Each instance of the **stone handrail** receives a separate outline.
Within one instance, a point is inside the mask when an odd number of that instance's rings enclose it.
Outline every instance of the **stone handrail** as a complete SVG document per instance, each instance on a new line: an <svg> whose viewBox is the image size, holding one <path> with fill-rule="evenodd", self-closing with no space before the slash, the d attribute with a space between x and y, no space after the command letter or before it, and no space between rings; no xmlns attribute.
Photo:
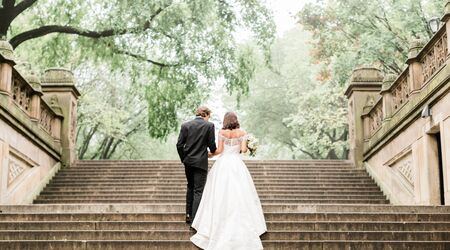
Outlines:
<svg viewBox="0 0 450 250"><path fill-rule="evenodd" d="M443 66L446 61L448 53L447 34L445 24L435 35L432 39L423 49L418 56L418 60L422 65L422 69L423 81L422 86L426 84L439 69Z"/></svg>
<svg viewBox="0 0 450 250"><path fill-rule="evenodd" d="M53 131L53 124L52 124L54 119L57 119L56 114L45 101L43 101L41 102L40 111L40 116L39 123L42 128L51 135L52 135Z"/></svg>
<svg viewBox="0 0 450 250"><path fill-rule="evenodd" d="M383 116L382 98L379 98L375 104L371 107L367 115L366 114L366 119L368 119L368 122L367 127L365 132L371 137L372 136L381 128L384 115Z"/></svg>
<svg viewBox="0 0 450 250"><path fill-rule="evenodd" d="M391 112L394 113L402 107L409 99L411 91L411 89L408 82L409 82L409 66L396 80L392 85L390 89L390 93L392 97L392 108Z"/></svg>
<svg viewBox="0 0 450 250"><path fill-rule="evenodd" d="M75 146L77 100L80 95L75 86L75 80L71 71L65 69L55 68L45 70L42 75L33 73L25 64L17 70L13 48L7 41L0 39L0 132L0 182L0 204L30 204L33 200L42 190L58 169L71 166L76 159Z"/></svg>
<svg viewBox="0 0 450 250"><path fill-rule="evenodd" d="M412 99L416 99L415 95L420 93L420 92L446 64L448 54L447 35L446 27L444 24L439 30L425 46L418 47L413 45L410 49L410 57L404 71L397 76L386 76L382 88L379 92L380 96L376 103L369 103L365 105L370 109L363 115L362 119L368 119L364 133L364 138L367 140L371 139L380 129L384 125L385 121L397 116L402 116L411 110L405 110L398 112ZM383 135L378 135L378 137L383 137ZM374 145L373 140L370 145ZM365 152L369 149L365 147ZM412 51L416 48L416 52Z"/></svg>
<svg viewBox="0 0 450 250"><path fill-rule="evenodd" d="M352 141L350 147L350 157L358 167L362 167L361 162L369 158L379 150L406 126L419 117L424 107L436 101L437 96L441 94L443 85L447 81L449 68L449 47L448 34L450 30L450 0L446 3L446 12L442 20L442 25L428 42L421 40L414 40L410 45L408 57L404 70L397 75L383 75L379 69L367 65L354 70L348 87L345 93L349 100L349 133Z"/></svg>
<svg viewBox="0 0 450 250"><path fill-rule="evenodd" d="M32 86L14 69L13 68L11 84L12 82L11 91L12 91L11 96L14 103L18 105L26 114L31 115L31 104L32 96L35 92Z"/></svg>

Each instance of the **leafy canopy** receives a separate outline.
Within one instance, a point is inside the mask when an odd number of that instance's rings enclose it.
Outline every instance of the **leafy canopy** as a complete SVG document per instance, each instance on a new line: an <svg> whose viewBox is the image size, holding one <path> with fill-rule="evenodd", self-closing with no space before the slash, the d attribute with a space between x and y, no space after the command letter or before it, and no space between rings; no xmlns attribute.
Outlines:
<svg viewBox="0 0 450 250"><path fill-rule="evenodd" d="M0 9L0 36L5 36L16 49L16 53L41 69L50 66L63 66L72 69L89 61L96 65L107 63L113 72L127 72L130 78L126 80L140 87L147 101L148 115L148 127L151 137L164 138L178 126L177 117L179 110L190 110L203 101L200 97L216 79L223 79L228 90L244 93L248 90L248 80L254 72L248 51L238 50L235 36L239 27L245 27L253 33L258 45L266 53L266 62L270 59L267 52L273 40L275 27L271 13L260 0L204 0L200 1L178 0L114 0L110 1L92 0L23 0L19 2L12 0L3 0Z"/></svg>

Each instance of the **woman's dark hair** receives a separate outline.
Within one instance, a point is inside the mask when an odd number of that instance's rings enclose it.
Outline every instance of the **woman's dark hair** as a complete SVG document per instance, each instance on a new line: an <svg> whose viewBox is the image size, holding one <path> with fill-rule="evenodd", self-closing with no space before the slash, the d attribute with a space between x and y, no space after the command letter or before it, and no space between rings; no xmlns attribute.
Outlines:
<svg viewBox="0 0 450 250"><path fill-rule="evenodd" d="M231 130L240 128L240 125L237 116L234 112L227 112L224 117L223 124L223 128L221 129L227 129Z"/></svg>

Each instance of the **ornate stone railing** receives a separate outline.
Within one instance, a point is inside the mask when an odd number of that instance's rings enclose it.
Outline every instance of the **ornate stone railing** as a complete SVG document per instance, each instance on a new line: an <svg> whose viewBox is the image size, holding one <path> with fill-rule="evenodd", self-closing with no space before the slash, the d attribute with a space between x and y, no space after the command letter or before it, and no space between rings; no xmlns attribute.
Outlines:
<svg viewBox="0 0 450 250"><path fill-rule="evenodd" d="M383 98L379 98L379 99L373 107L369 113L369 131L368 131L371 137L374 134L381 128L383 119L382 99Z"/></svg>
<svg viewBox="0 0 450 250"><path fill-rule="evenodd" d="M372 67L362 67L354 70L346 95L349 99L350 127L350 138L354 138L356 145L350 145L351 151L350 158L354 157L356 166L361 164L362 160L368 158L400 131L402 126L406 126L415 117L419 116L423 106L430 102L430 96L439 89L439 85L447 78L444 72L449 58L449 49L448 32L450 32L450 1L448 1L446 9L447 13L443 18L443 25L427 43L422 40L414 40L410 45L408 58L405 68L400 74L383 76L380 70ZM359 159L352 155L358 155Z"/></svg>
<svg viewBox="0 0 450 250"><path fill-rule="evenodd" d="M406 69L397 79L392 85L390 89L392 98L392 108L391 112L394 113L402 107L409 99L411 91L408 81L409 77L408 71Z"/></svg>
<svg viewBox="0 0 450 250"><path fill-rule="evenodd" d="M32 72L29 65L16 66L13 48L8 42L0 39L0 174L0 204L30 204L33 200L42 190L55 173L62 167L70 167L76 159L75 146L77 100L80 94L76 88L73 74L68 70L55 68L46 70L42 77Z"/></svg>
<svg viewBox="0 0 450 250"><path fill-rule="evenodd" d="M380 89L376 91L372 97L366 101L365 110L362 114L362 118L364 123L364 133L363 137L366 141L370 141L369 146L365 146L365 151L370 150L376 142L381 140L391 128L385 128L382 135L377 135L377 137L373 138L384 125L386 121L403 116L412 110L410 106L404 110L403 109L412 98L417 99L415 95L420 93L440 70L446 65L448 54L447 33L445 24L433 37L427 44L415 41L410 48L410 53L405 70L397 76L390 75L384 77L385 79Z"/></svg>
<svg viewBox="0 0 450 250"><path fill-rule="evenodd" d="M422 85L426 84L429 79L443 66L447 58L448 53L447 38L447 34L445 24L427 45L419 55L419 60L422 65L422 69L423 81Z"/></svg>
<svg viewBox="0 0 450 250"><path fill-rule="evenodd" d="M31 85L14 69L13 68L12 79L12 98L15 104L17 104L26 114L30 115L31 113L31 104L32 96L35 92Z"/></svg>
<svg viewBox="0 0 450 250"><path fill-rule="evenodd" d="M55 112L53 111L45 101L43 101L42 103L41 101L40 112L40 116L39 123L42 128L51 135L52 133L52 128L54 119L57 119Z"/></svg>

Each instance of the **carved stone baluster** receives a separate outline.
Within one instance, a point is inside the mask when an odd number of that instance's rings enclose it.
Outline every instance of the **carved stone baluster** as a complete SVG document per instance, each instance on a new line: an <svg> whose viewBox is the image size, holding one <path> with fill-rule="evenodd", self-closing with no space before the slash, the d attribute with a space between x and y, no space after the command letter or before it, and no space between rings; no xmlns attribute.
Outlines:
<svg viewBox="0 0 450 250"><path fill-rule="evenodd" d="M37 122L40 118L41 102L41 96L43 95L41 85L40 78L37 74L33 73L32 73L26 77L28 81L31 85L32 86L34 91L33 94L31 98L31 102L30 117L33 121Z"/></svg>
<svg viewBox="0 0 450 250"><path fill-rule="evenodd" d="M408 80L409 92L409 96L413 96L413 95L417 94L421 87L424 82L425 77L423 72L426 71L422 67L428 67L428 60L423 65L417 57L419 53L426 44L425 40L417 39L412 41L410 45L408 57L407 64L409 64L409 75Z"/></svg>
<svg viewBox="0 0 450 250"><path fill-rule="evenodd" d="M383 101L383 115L384 113L383 121L386 122L390 120L393 112L394 102L394 98L395 98L390 90L392 85L396 79L396 76L392 74L388 74L384 79L382 87L380 94L382 95Z"/></svg>
<svg viewBox="0 0 450 250"><path fill-rule="evenodd" d="M0 94L11 95L12 87L12 76L13 66L15 65L13 49L11 45L6 41L2 40L0 40Z"/></svg>

